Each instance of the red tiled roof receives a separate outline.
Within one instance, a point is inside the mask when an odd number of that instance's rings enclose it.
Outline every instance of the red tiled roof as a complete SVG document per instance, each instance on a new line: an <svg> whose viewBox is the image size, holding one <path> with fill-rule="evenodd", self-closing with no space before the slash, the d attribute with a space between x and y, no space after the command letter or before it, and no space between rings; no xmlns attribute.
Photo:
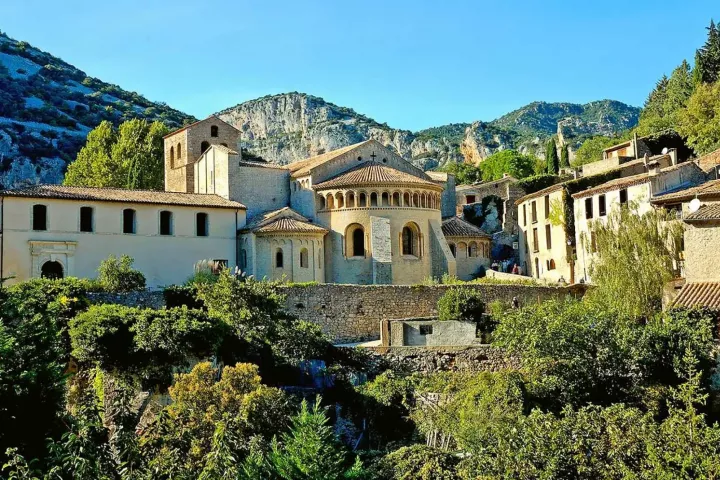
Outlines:
<svg viewBox="0 0 720 480"><path fill-rule="evenodd" d="M255 234L270 233L315 233L324 234L329 231L326 229L310 223L301 221L294 218L281 218L277 220L262 226L254 230Z"/></svg>
<svg viewBox="0 0 720 480"><path fill-rule="evenodd" d="M673 203L689 201L695 198L707 198L716 197L720 198L720 180L711 180L698 186L675 192L657 196L652 199L652 203L659 204L671 202Z"/></svg>
<svg viewBox="0 0 720 480"><path fill-rule="evenodd" d="M445 237L477 237L490 238L491 236L472 224L458 217L454 216L448 219L447 219L442 222L442 232Z"/></svg>
<svg viewBox="0 0 720 480"><path fill-rule="evenodd" d="M368 140L363 142L355 144L328 152L302 160L297 161L289 164L287 166L293 176L296 177L309 174L311 169L317 166L327 162L337 157L353 150L373 140Z"/></svg>
<svg viewBox="0 0 720 480"><path fill-rule="evenodd" d="M0 191L0 196L73 200L118 202L205 207L220 208L247 209L241 203L229 200L214 194L203 194L129 189L90 187L80 187L57 185L37 185L19 189Z"/></svg>
<svg viewBox="0 0 720 480"><path fill-rule="evenodd" d="M720 165L720 149L717 150L699 158L696 161L700 168L706 172L712 171L716 166Z"/></svg>
<svg viewBox="0 0 720 480"><path fill-rule="evenodd" d="M687 222L694 222L709 221L720 220L720 204L706 204L701 206L698 210L684 217L683 220Z"/></svg>
<svg viewBox="0 0 720 480"><path fill-rule="evenodd" d="M674 302L672 306L690 307L699 306L714 309L720 309L720 282L698 282L694 283L688 283L684 285Z"/></svg>
<svg viewBox="0 0 720 480"><path fill-rule="evenodd" d="M438 184L427 179L403 172L399 170L374 162L365 162L326 181L313 186L314 190L355 186L372 185L419 185L436 189L443 189Z"/></svg>
<svg viewBox="0 0 720 480"><path fill-rule="evenodd" d="M202 120L197 121L182 127L176 130L171 132L162 138L167 138L183 131L189 128L197 125L208 120L213 119L228 125L234 129L240 131L232 125L226 122L215 115L210 115L210 116Z"/></svg>

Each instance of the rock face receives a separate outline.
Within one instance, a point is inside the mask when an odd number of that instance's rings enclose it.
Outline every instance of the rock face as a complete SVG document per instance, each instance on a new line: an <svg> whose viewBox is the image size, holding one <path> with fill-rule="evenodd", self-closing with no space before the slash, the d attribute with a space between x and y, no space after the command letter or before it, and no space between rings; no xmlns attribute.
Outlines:
<svg viewBox="0 0 720 480"><path fill-rule="evenodd" d="M427 170L453 162L479 163L497 151L513 147L525 153L543 156L545 141L560 131L566 141L575 149L590 135L609 135L631 127L637 123L639 109L617 102L607 100L581 105L576 104L535 102L491 122L460 123L436 127L417 132L395 129L345 107L340 107L315 96L294 92L263 97L220 111L217 115L241 131L241 147L274 163L285 164L372 138L396 150L399 154L419 167Z"/></svg>

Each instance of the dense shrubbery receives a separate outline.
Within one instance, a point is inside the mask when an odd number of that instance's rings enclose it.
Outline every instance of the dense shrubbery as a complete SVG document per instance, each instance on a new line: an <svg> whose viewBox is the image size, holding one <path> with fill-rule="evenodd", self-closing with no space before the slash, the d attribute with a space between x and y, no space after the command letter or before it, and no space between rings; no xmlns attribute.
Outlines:
<svg viewBox="0 0 720 480"><path fill-rule="evenodd" d="M146 280L143 274L139 271L132 268L134 262L133 258L123 254L119 259L112 254L108 258L102 261L98 269L99 276L97 282L104 290L112 292L127 292L140 290L144 290L146 285Z"/></svg>

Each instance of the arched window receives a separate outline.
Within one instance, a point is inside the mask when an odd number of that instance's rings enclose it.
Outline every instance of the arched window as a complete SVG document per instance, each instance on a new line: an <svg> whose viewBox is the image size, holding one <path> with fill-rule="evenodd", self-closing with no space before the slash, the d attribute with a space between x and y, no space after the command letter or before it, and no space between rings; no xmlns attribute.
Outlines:
<svg viewBox="0 0 720 480"><path fill-rule="evenodd" d="M400 196L399 192L394 192L392 196L392 205L398 207L396 206L400 206Z"/></svg>
<svg viewBox="0 0 720 480"><path fill-rule="evenodd" d="M284 261L283 252L281 248L276 249L275 258L275 267L278 268L284 268Z"/></svg>
<svg viewBox="0 0 720 480"><path fill-rule="evenodd" d="M469 257L473 258L478 256L478 247L476 242L470 242L469 246L468 247L468 257Z"/></svg>
<svg viewBox="0 0 720 480"><path fill-rule="evenodd" d="M47 261L42 265L41 270L41 277L48 279L62 279L64 276L64 272L62 264L56 261Z"/></svg>
<svg viewBox="0 0 720 480"><path fill-rule="evenodd" d="M209 228L208 213L196 213L196 236L201 237L205 237L209 235Z"/></svg>
<svg viewBox="0 0 720 480"><path fill-rule="evenodd" d="M175 155L175 151L173 146L171 146L170 151L170 155L169 153L170 159L171 167L174 167Z"/></svg>
<svg viewBox="0 0 720 480"><path fill-rule="evenodd" d="M136 214L135 210L131 209L123 209L123 233L130 234L136 234Z"/></svg>
<svg viewBox="0 0 720 480"><path fill-rule="evenodd" d="M168 236L173 234L172 232L173 228L172 221L172 212L168 211L160 211L160 235L164 235Z"/></svg>
<svg viewBox="0 0 720 480"><path fill-rule="evenodd" d="M47 230L47 205L37 204L32 206L32 222L33 230L39 231L43 231Z"/></svg>
<svg viewBox="0 0 720 480"><path fill-rule="evenodd" d="M419 257L420 250L419 245L419 228L413 223L409 223L403 227L401 235L402 255L406 255Z"/></svg>
<svg viewBox="0 0 720 480"><path fill-rule="evenodd" d="M346 206L349 208L353 208L357 205L355 203L356 201L354 192L348 192L347 195L347 201Z"/></svg>
<svg viewBox="0 0 720 480"><path fill-rule="evenodd" d="M377 207L378 205L378 197L376 192L372 192L370 195L370 206L373 207Z"/></svg>
<svg viewBox="0 0 720 480"><path fill-rule="evenodd" d="M302 248L300 252L300 267L303 268L308 268L309 263L308 254L308 249L306 248Z"/></svg>
<svg viewBox="0 0 720 480"><path fill-rule="evenodd" d="M362 207L367 207L367 198L366 193L362 192L359 195L359 206Z"/></svg>
<svg viewBox="0 0 720 480"><path fill-rule="evenodd" d="M557 267L556 266L554 259L550 259L548 265L548 270L553 270Z"/></svg>
<svg viewBox="0 0 720 480"><path fill-rule="evenodd" d="M321 269L322 269L323 251L321 247L318 251L318 268Z"/></svg>
<svg viewBox="0 0 720 480"><path fill-rule="evenodd" d="M323 196L318 196L318 202L319 208L320 210L324 210L326 208L326 204L325 199Z"/></svg>
<svg viewBox="0 0 720 480"><path fill-rule="evenodd" d="M201 144L201 154L206 152L210 147L210 146L209 142L205 141L204 140Z"/></svg>
<svg viewBox="0 0 720 480"><path fill-rule="evenodd" d="M421 206L422 208L426 208L427 206L427 198L425 194L423 193L421 196Z"/></svg>
<svg viewBox="0 0 720 480"><path fill-rule="evenodd" d="M182 150L181 143L178 143L177 146L177 158L179 161L182 155Z"/></svg>
<svg viewBox="0 0 720 480"><path fill-rule="evenodd" d="M456 258L457 255L456 246L454 243L449 243L449 247L452 254L452 256Z"/></svg>
<svg viewBox="0 0 720 480"><path fill-rule="evenodd" d="M383 192L381 195L381 202L382 206L389 206L389 196L388 192Z"/></svg>
<svg viewBox="0 0 720 480"><path fill-rule="evenodd" d="M365 257L365 234L363 226L359 224L352 224L347 227L345 236L346 240L346 257Z"/></svg>
<svg viewBox="0 0 720 480"><path fill-rule="evenodd" d="M403 195L403 206L406 207L410 206L410 194L407 192L406 191Z"/></svg>
<svg viewBox="0 0 720 480"><path fill-rule="evenodd" d="M336 208L334 206L334 199L332 195L330 194L328 194L326 200L326 207L328 210Z"/></svg>
<svg viewBox="0 0 720 480"><path fill-rule="evenodd" d="M344 207L344 197L342 193L338 192L336 195L336 200L337 208L339 209Z"/></svg>
<svg viewBox="0 0 720 480"><path fill-rule="evenodd" d="M414 193L413 195L412 202L412 206L418 208L420 207L419 195L418 193Z"/></svg>
<svg viewBox="0 0 720 480"><path fill-rule="evenodd" d="M461 258L465 258L467 254L467 244L463 242L459 242L457 245L456 254L458 256Z"/></svg>
<svg viewBox="0 0 720 480"><path fill-rule="evenodd" d="M214 125L212 125L210 131L211 137L218 137L218 126Z"/></svg>

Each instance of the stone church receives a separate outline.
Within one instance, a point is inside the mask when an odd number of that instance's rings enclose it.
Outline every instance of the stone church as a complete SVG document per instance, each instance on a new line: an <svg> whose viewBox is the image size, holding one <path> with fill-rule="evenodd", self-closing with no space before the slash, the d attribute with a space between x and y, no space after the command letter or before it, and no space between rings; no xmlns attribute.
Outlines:
<svg viewBox="0 0 720 480"><path fill-rule="evenodd" d="M489 264L491 236L456 215L456 193L453 175L422 171L373 139L283 166L274 165L240 152L238 130L214 116L177 130L165 136L165 191L150 191L47 185L0 191L0 278L10 278L9 284L35 277L96 277L98 264L108 256L128 254L135 259L135 267L145 274L149 288L182 283L193 274L195 264L202 260L239 269L258 278L302 282L361 284L413 284L448 273L468 280Z"/></svg>
<svg viewBox="0 0 720 480"><path fill-rule="evenodd" d="M424 172L375 140L369 140L282 166L243 158L238 147L239 131L216 117L211 117L165 136L166 191L216 195L247 206L246 224L238 228L237 266L242 270L259 278L305 282L311 281L356 284L414 284L428 278L461 272L465 280L471 278L481 267L489 264L490 236L456 216L456 197L453 175Z"/></svg>

